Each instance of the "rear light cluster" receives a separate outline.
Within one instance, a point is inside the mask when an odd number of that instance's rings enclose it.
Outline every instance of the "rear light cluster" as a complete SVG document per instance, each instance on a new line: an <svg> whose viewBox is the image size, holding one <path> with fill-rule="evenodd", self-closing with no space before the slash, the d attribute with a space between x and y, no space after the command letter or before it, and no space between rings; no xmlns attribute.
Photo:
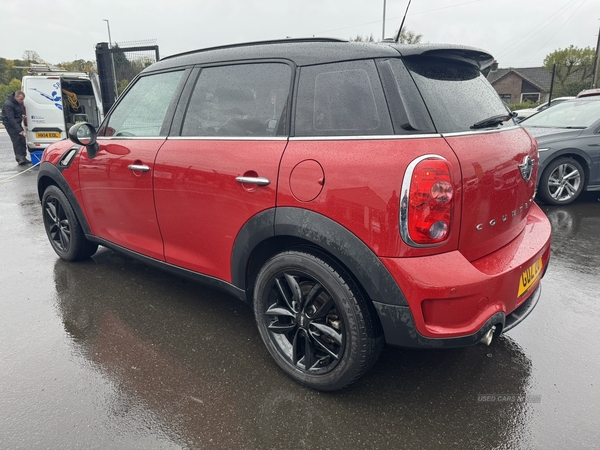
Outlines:
<svg viewBox="0 0 600 450"><path fill-rule="evenodd" d="M450 164L444 159L435 155L426 155L415 160L408 167L402 187L401 220L401 231L404 241L410 245L421 246L440 244L448 238L451 228L453 212L453 197L454 191L451 175Z"/></svg>

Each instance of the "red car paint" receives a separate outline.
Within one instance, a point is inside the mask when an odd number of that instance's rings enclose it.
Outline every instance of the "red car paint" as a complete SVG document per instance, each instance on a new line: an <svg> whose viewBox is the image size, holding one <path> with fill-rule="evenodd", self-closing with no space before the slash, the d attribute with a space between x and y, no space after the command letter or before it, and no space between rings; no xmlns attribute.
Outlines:
<svg viewBox="0 0 600 450"><path fill-rule="evenodd" d="M170 263L231 282L231 255L234 242L242 226L254 215L266 209L275 207L278 168L287 140L216 140L168 139L157 155L154 177L154 189L157 215L165 246L165 260ZM262 177L269 179L271 183L267 186L246 185L235 180L239 176ZM186 148L182 159L181 148Z"/></svg>
<svg viewBox="0 0 600 450"><path fill-rule="evenodd" d="M85 149L64 140L45 150L38 180L41 200L46 204L44 222L51 243L61 257L70 258L57 236L56 210L68 200L78 218L65 214L69 227L82 223L82 242L104 245L162 268L225 290L255 305L257 323L272 355L285 357L284 370L303 384L305 377L343 370L352 349L342 347L363 332L345 316L346 288L357 294L355 307L370 330L360 337L375 354L378 340L409 347L471 346L519 323L534 308L540 296L540 282L550 258L551 227L534 200L538 158L536 141L515 123L480 72L493 58L481 50L450 46L385 46L301 41L216 49L161 61L141 75L108 116L98 132L84 124L72 128L71 138ZM364 370L357 366L331 383L334 388L342 387ZM313 335L331 339L312 354L298 340L308 343ZM310 329L312 319L329 321ZM335 313L318 314L335 303ZM315 309L305 311L304 295ZM329 386L316 383L310 387L328 390ZM311 273L303 272L303 265L313 264ZM74 258L90 249L81 247ZM326 290L330 300L319 299Z"/></svg>

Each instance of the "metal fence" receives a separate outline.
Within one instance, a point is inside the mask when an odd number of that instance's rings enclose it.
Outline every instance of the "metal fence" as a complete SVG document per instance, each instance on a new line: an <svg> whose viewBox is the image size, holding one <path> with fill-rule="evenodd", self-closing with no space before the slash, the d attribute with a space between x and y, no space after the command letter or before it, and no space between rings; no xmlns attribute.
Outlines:
<svg viewBox="0 0 600 450"><path fill-rule="evenodd" d="M132 79L145 68L159 60L159 48L156 44L156 40L146 40L144 41L134 41L115 43L112 47L106 42L97 44L96 49L96 56L102 96L103 109L106 114L118 96L127 86Z"/></svg>

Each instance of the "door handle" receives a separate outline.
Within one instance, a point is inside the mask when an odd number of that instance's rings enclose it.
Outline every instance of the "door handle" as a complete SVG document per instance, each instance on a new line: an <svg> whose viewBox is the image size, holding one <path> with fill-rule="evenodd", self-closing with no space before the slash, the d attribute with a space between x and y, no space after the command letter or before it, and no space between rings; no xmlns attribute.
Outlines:
<svg viewBox="0 0 600 450"><path fill-rule="evenodd" d="M238 176L240 177L236 177L236 181L237 181L244 184L255 184L259 186L267 186L270 184L270 180L268 178L262 177L250 177Z"/></svg>
<svg viewBox="0 0 600 450"><path fill-rule="evenodd" d="M148 172L150 169L151 168L145 165L140 165L132 164L127 167L130 169L136 171Z"/></svg>

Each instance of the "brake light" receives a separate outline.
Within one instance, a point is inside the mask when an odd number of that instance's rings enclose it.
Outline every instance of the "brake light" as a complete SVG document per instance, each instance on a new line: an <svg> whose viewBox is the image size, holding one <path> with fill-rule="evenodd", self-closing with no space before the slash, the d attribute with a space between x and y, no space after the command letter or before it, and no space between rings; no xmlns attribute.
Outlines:
<svg viewBox="0 0 600 450"><path fill-rule="evenodd" d="M453 188L450 164L444 159L435 155L427 155L417 159L410 164L404 179L402 190L401 219L401 230L404 241L410 245L417 246L427 246L443 243L448 237L451 230L453 211Z"/></svg>

